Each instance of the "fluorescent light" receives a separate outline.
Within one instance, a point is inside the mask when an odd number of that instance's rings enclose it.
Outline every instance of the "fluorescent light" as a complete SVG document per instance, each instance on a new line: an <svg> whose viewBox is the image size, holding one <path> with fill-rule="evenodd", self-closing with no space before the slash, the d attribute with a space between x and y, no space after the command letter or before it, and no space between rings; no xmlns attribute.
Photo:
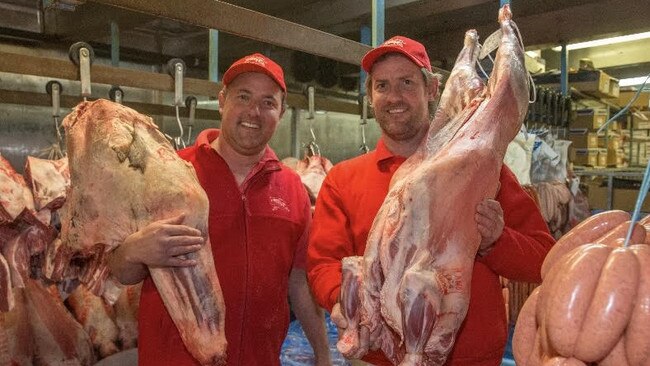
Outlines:
<svg viewBox="0 0 650 366"><path fill-rule="evenodd" d="M640 85L644 83L644 81L649 77L647 76L640 76L642 77L637 77L621 79L619 81L619 85L620 87L631 86Z"/></svg>
<svg viewBox="0 0 650 366"><path fill-rule="evenodd" d="M623 36L619 36L615 37L596 40L566 45L568 50L572 50L595 47L608 45L639 40L650 38L650 32L645 32ZM555 51L561 51L561 46L551 48Z"/></svg>

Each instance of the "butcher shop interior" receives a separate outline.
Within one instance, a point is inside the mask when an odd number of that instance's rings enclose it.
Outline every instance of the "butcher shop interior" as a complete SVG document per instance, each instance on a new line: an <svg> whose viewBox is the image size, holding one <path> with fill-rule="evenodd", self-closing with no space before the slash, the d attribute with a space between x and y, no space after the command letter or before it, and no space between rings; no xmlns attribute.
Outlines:
<svg viewBox="0 0 650 366"><path fill-rule="evenodd" d="M9 365L477 365L597 365L650 366L650 148L650 1L600 0L265 0L0 0L0 366ZM253 155L236 149L250 136L260 137ZM242 173L238 163L256 158ZM399 73L415 69L414 78Z"/></svg>

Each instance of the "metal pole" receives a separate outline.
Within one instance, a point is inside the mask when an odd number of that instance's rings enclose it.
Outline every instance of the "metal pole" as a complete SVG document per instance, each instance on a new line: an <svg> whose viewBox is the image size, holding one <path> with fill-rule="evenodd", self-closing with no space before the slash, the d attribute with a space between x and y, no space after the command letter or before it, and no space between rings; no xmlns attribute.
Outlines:
<svg viewBox="0 0 650 366"><path fill-rule="evenodd" d="M375 47L384 42L385 32L385 4L384 0L372 0L372 47Z"/></svg>
<svg viewBox="0 0 650 366"><path fill-rule="evenodd" d="M300 112L297 108L291 107L291 123L290 127L291 135L291 153L293 157L300 159L300 155L298 139L298 133L297 128Z"/></svg>
<svg viewBox="0 0 650 366"><path fill-rule="evenodd" d="M111 66L115 67L119 67L120 54L119 52L120 44L120 40L119 25L115 21L111 21L110 26L111 24Z"/></svg>
<svg viewBox="0 0 650 366"><path fill-rule="evenodd" d="M219 82L220 79L218 71L218 58L219 54L218 45L219 31L214 29L210 29L209 32L209 80L213 82Z"/></svg>
<svg viewBox="0 0 650 366"><path fill-rule="evenodd" d="M360 43L368 45L371 41L371 29L366 26L362 26L360 32ZM363 97L366 93L365 83L367 76L366 72L362 69L360 70L359 91L359 97Z"/></svg>
<svg viewBox="0 0 650 366"><path fill-rule="evenodd" d="M561 92L564 97L569 96L568 77L568 51L566 42L561 42L561 72L560 76Z"/></svg>

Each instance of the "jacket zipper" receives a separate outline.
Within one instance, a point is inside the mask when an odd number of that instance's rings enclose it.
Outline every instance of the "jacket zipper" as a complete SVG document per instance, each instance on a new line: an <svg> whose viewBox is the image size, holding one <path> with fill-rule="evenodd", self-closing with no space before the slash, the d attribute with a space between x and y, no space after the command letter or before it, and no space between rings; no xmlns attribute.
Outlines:
<svg viewBox="0 0 650 366"><path fill-rule="evenodd" d="M242 330L240 338L239 365L242 365L244 349L243 345L244 343L244 330L246 325L249 297L249 288L248 290L250 260L249 247L249 239L250 235L249 230L250 225L249 221L251 214L249 207L248 200L246 195L250 188L255 183L263 176L275 170L262 168L257 172L247 181L244 184L241 194L242 205L244 218L244 241L245 259L244 294L244 305L242 321Z"/></svg>

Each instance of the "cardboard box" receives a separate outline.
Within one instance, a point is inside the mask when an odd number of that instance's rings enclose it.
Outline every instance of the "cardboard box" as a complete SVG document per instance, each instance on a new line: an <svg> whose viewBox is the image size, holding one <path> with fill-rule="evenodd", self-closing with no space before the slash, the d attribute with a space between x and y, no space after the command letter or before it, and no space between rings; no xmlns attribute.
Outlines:
<svg viewBox="0 0 650 366"><path fill-rule="evenodd" d="M644 91L639 94L639 98L633 103L631 107L644 108L650 108L650 91ZM617 100L617 104L621 106L625 106L629 101L633 99L637 91L623 91L619 92L619 96Z"/></svg>
<svg viewBox="0 0 650 366"><path fill-rule="evenodd" d="M633 120L632 118L633 123L632 124L634 129L637 130L645 130L650 129L650 112L648 111L636 111L632 114ZM633 132L636 134L637 131Z"/></svg>
<svg viewBox="0 0 650 366"><path fill-rule="evenodd" d="M607 187L602 187L596 182L584 185L584 193L586 194L590 209L600 209L604 210L608 209L607 204Z"/></svg>
<svg viewBox="0 0 650 366"><path fill-rule="evenodd" d="M633 211L635 206L639 190L629 189L614 188L612 195L612 209L617 209L627 211ZM608 209L607 204L608 197L607 192L607 187L589 183L583 186L591 209L600 209L604 210ZM650 212L650 194L648 194L642 205L641 211L645 212Z"/></svg>
<svg viewBox="0 0 650 366"><path fill-rule="evenodd" d="M593 71L583 71L576 73L573 78L571 73L569 76L569 83L571 87L574 87L578 90L599 98L618 98L620 94L618 79L613 78L604 72L599 70Z"/></svg>
<svg viewBox="0 0 650 366"><path fill-rule="evenodd" d="M598 155L597 166L600 167L606 167L608 164L608 160L607 156L608 154L607 149L600 149L599 147L598 151Z"/></svg>
<svg viewBox="0 0 650 366"><path fill-rule="evenodd" d="M581 129L596 130L600 128L608 119L608 113L606 109L582 109L577 111L576 110L575 118L571 122L569 126L570 130L577 130Z"/></svg>
<svg viewBox="0 0 650 366"><path fill-rule="evenodd" d="M580 91L598 98L618 98L620 94L619 84L618 79L613 78L604 72L599 70L580 70L577 72L570 72L568 76L569 86L575 88ZM533 76L536 85L559 88L560 80L560 72L548 73Z"/></svg>
<svg viewBox="0 0 650 366"><path fill-rule="evenodd" d="M617 167L619 168L628 166L625 159L625 155L622 149L607 148L607 167Z"/></svg>
<svg viewBox="0 0 650 366"><path fill-rule="evenodd" d="M585 129L583 130L574 130L570 131L568 136L570 141L572 141L571 146L577 149L594 149L598 148L599 139L598 135L594 132L589 132Z"/></svg>
<svg viewBox="0 0 650 366"><path fill-rule="evenodd" d="M630 189L622 189L614 188L613 191L613 196L612 201L613 205L613 209L618 209L628 211L632 211L634 210L639 192L638 190ZM646 212L650 212L650 193L644 201L641 208L641 211Z"/></svg>
<svg viewBox="0 0 650 366"><path fill-rule="evenodd" d="M570 160L574 165L585 166L598 166L598 157L599 149L580 149L571 147L570 152Z"/></svg>

